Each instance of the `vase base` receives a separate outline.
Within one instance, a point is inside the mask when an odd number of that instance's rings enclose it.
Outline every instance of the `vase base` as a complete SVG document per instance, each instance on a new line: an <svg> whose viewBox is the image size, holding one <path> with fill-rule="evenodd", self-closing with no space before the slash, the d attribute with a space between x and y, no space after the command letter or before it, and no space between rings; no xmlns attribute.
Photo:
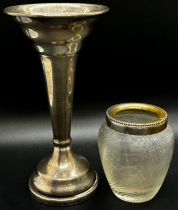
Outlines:
<svg viewBox="0 0 178 210"><path fill-rule="evenodd" d="M95 180L92 186L87 190L79 194L73 196L57 197L49 196L41 193L34 189L33 184L31 182L31 178L29 181L29 188L32 195L35 199L45 204L50 205L64 206L68 205L72 205L77 204L86 200L92 196L92 195L96 189L97 188L99 179L97 174L95 171L96 176Z"/></svg>

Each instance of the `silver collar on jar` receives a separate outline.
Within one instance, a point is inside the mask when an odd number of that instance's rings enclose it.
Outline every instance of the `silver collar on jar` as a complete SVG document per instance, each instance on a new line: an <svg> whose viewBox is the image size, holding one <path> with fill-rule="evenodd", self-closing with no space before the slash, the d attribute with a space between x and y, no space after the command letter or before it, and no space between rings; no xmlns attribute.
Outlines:
<svg viewBox="0 0 178 210"><path fill-rule="evenodd" d="M106 110L106 122L109 127L120 132L125 133L136 135L149 135L160 132L166 128L168 119L167 114L165 110L159 107L153 105L140 103L122 103L124 104L119 104L112 106Z"/></svg>

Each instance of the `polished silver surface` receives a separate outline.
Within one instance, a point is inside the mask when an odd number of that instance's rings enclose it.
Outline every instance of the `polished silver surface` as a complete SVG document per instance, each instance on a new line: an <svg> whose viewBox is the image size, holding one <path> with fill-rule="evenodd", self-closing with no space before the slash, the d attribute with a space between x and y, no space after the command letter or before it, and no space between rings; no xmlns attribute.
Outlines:
<svg viewBox="0 0 178 210"><path fill-rule="evenodd" d="M98 184L98 177L96 173L85 158L77 155L72 151L70 145L71 141L70 132L71 128L72 108L74 82L77 53L80 49L82 39L88 35L91 29L93 21L95 20L94 16L104 13L109 9L103 5L84 4L77 4L73 3L67 4L61 3L48 3L46 4L37 4L14 6L5 9L5 12L10 15L16 16L16 19L21 26L25 34L32 40L35 47L39 53L42 61L48 96L54 137L53 139L54 145L54 149L53 154L41 161L31 177L29 183L30 190L34 198L46 204L59 205L69 205L81 202L91 196Z"/></svg>

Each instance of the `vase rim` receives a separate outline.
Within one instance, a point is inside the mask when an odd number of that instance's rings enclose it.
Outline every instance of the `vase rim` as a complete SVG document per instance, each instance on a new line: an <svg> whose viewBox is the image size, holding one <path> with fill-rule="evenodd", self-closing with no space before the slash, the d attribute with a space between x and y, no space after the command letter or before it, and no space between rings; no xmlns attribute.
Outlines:
<svg viewBox="0 0 178 210"><path fill-rule="evenodd" d="M87 17L99 15L105 13L109 10L109 7L102 5L97 4L77 3L38 3L36 4L26 4L18 5L7 7L4 10L5 13L12 16L24 17L28 17L51 18L68 18Z"/></svg>
<svg viewBox="0 0 178 210"><path fill-rule="evenodd" d="M159 132L163 130L167 127L167 123L168 119L167 112L163 109L157 106L149 104L141 103L123 103L121 104L117 104L108 108L106 112L106 122L108 126L115 130L125 133L137 135L148 135L153 134Z"/></svg>

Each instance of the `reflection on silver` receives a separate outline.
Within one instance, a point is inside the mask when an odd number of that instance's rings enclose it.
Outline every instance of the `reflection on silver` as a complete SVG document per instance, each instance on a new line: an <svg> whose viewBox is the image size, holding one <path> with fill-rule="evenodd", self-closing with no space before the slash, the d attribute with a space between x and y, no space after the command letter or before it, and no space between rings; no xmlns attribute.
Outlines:
<svg viewBox="0 0 178 210"><path fill-rule="evenodd" d="M48 93L49 102L51 107L52 107L53 101L53 79L52 66L50 58L49 58L46 56L41 56L43 66L44 70L44 72L46 80L47 87Z"/></svg>
<svg viewBox="0 0 178 210"><path fill-rule="evenodd" d="M37 45L36 44L36 49L41 53L45 52L44 51L44 50L41 46Z"/></svg>
<svg viewBox="0 0 178 210"><path fill-rule="evenodd" d="M25 17L22 17L20 18L22 23L31 23L33 21L29 18Z"/></svg>
<svg viewBox="0 0 178 210"><path fill-rule="evenodd" d="M28 31L28 33L31 39L32 38L33 39L38 38L38 33L32 29L27 29Z"/></svg>

